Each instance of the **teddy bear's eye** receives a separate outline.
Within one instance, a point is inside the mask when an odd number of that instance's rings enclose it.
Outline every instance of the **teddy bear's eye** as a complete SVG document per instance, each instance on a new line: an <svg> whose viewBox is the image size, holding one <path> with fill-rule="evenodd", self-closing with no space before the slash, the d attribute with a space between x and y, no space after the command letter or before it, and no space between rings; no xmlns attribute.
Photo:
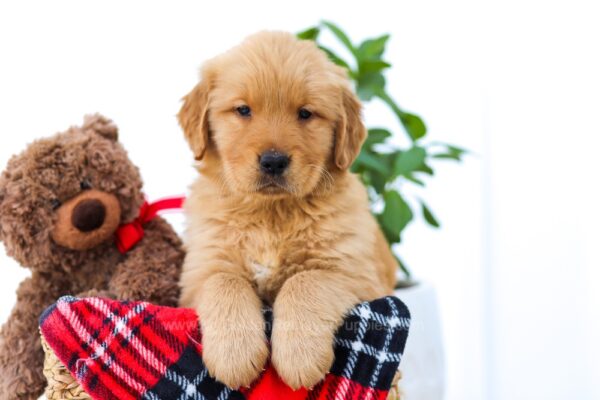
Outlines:
<svg viewBox="0 0 600 400"><path fill-rule="evenodd" d="M60 200L56 199L52 199L50 202L52 209L54 210L58 209L61 205L62 204Z"/></svg>
<svg viewBox="0 0 600 400"><path fill-rule="evenodd" d="M88 190L92 188L92 186L88 179L84 179L86 180L81 181L80 186L81 190Z"/></svg>

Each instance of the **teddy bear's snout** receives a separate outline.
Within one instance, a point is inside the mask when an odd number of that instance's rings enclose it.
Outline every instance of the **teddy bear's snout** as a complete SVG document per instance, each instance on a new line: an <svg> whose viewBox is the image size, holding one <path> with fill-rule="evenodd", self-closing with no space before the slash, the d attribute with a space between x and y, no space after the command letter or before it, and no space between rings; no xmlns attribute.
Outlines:
<svg viewBox="0 0 600 400"><path fill-rule="evenodd" d="M87 250L111 239L119 225L121 216L121 209L118 199L113 195L102 191L91 189L83 192L69 200L57 209L57 217L52 234L53 240L59 245L76 250Z"/></svg>
<svg viewBox="0 0 600 400"><path fill-rule="evenodd" d="M72 223L80 232L89 232L98 229L104 224L106 213L106 208L102 202L96 199L88 199L90 200L85 200L77 204L73 210L72 217Z"/></svg>

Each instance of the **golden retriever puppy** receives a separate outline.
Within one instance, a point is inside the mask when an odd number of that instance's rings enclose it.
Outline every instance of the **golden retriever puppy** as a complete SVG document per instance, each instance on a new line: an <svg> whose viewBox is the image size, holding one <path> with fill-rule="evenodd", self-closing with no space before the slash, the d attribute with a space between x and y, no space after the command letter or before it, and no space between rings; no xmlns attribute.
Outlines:
<svg viewBox="0 0 600 400"><path fill-rule="evenodd" d="M396 263L383 236L370 212L366 190L357 177L347 171L359 152L367 132L361 120L361 105L352 90L344 70L334 65L313 42L297 40L293 35L281 32L261 32L248 38L239 46L206 62L201 71L201 80L184 99L178 118L196 159L199 175L185 204L188 223L186 234L187 253L181 278L181 305L196 309L201 319L204 361L211 375L232 388L249 385L261 372L270 355L261 308L265 302L273 306L274 321L271 340L271 361L281 377L292 388L311 387L321 380L332 365L334 335L346 312L358 303L391 293L395 282Z"/></svg>

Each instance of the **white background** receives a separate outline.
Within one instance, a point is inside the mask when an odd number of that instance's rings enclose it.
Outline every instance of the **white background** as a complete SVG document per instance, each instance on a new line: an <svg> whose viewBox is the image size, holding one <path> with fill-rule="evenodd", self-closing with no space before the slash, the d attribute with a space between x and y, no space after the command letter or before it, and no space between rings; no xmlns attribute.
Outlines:
<svg viewBox="0 0 600 400"><path fill-rule="evenodd" d="M428 121L431 138L460 144L474 151L464 164L439 163L436 176L423 193L443 223L441 231L428 230L419 222L408 230L400 252L418 277L437 286L443 319L448 375L447 400L600 399L600 277L598 192L600 117L599 11L591 1L472 1L360 1L307 1L299 2L111 2L4 2L0 4L0 166L34 138L49 135L81 121L82 114L99 111L114 119L120 126L121 138L144 177L149 198L183 193L194 176L190 155L175 119L180 97L195 85L199 63L239 42L246 35L261 29L300 30L324 18L338 22L356 40L386 32L393 34L386 57L395 66L388 75L390 90L404 107L419 113ZM0 322L6 318L12 306L16 286L27 274L0 250ZM396 124L381 105L374 104L365 111L368 124Z"/></svg>

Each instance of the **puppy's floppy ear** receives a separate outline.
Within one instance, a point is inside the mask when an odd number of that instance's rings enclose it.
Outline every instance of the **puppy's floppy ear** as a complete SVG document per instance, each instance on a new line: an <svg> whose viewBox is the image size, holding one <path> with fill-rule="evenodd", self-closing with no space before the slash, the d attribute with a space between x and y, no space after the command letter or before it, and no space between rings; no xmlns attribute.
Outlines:
<svg viewBox="0 0 600 400"><path fill-rule="evenodd" d="M178 114L179 123L183 130L186 139L194 154L196 160L201 160L205 153L208 142L209 135L208 114L208 96L210 89L207 79L202 79L202 81L196 85L194 89L183 98L183 104Z"/></svg>
<svg viewBox="0 0 600 400"><path fill-rule="evenodd" d="M342 88L341 105L341 115L336 128L335 136L334 159L335 165L342 170L348 169L352 164L360 152L361 147L366 137L366 129L361 119L361 103L354 93L347 87Z"/></svg>

